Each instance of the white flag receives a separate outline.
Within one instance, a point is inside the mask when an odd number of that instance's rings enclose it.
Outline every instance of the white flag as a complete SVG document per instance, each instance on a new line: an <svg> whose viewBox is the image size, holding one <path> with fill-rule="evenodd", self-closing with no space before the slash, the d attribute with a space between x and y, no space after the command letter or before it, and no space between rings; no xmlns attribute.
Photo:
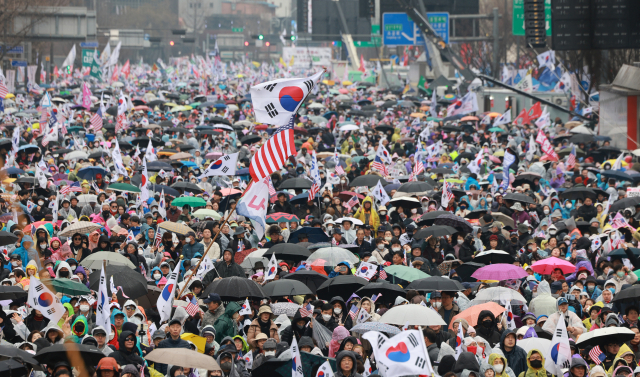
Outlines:
<svg viewBox="0 0 640 377"><path fill-rule="evenodd" d="M120 50L121 46L121 40L110 55L107 64L107 66L111 66L117 64L119 57Z"/></svg>
<svg viewBox="0 0 640 377"><path fill-rule="evenodd" d="M221 176L236 175L236 169L239 153L232 153L234 154L225 155L210 164L208 168L197 179L202 179L206 177L213 176Z"/></svg>
<svg viewBox="0 0 640 377"><path fill-rule="evenodd" d="M50 209L51 207L52 213L52 217L53 221L57 221L58 217L60 193L58 189L56 192L56 198L54 202L49 204Z"/></svg>
<svg viewBox="0 0 640 377"><path fill-rule="evenodd" d="M563 375L562 369L569 369L572 355L566 328L565 321L561 318L557 323L551 342L551 345L548 350L546 355L544 355L545 359L545 369L553 375L559 376Z"/></svg>
<svg viewBox="0 0 640 377"><path fill-rule="evenodd" d="M622 167L622 160L624 156L624 152L622 153L621 153L615 161L611 168L613 170L620 170Z"/></svg>
<svg viewBox="0 0 640 377"><path fill-rule="evenodd" d="M39 311L51 321L49 322L56 325L66 310L60 302L56 295L51 292L42 282L34 278L29 287L28 302L31 307Z"/></svg>
<svg viewBox="0 0 640 377"><path fill-rule="evenodd" d="M104 266L101 271L98 295L98 300L96 310L96 326L102 326L105 330L107 338L111 335L110 310L110 296L107 290L107 285Z"/></svg>
<svg viewBox="0 0 640 377"><path fill-rule="evenodd" d="M511 330L515 330L517 328L516 327L511 306L510 301L507 301L505 307L505 313L504 311L503 315L505 318L507 324L507 328Z"/></svg>
<svg viewBox="0 0 640 377"><path fill-rule="evenodd" d="M334 373L328 360L327 360L320 366L317 372L316 377L334 377ZM363 373L363 377L365 377L365 373L367 372L366 367L367 364L365 362L365 372ZM368 358L367 361L368 363Z"/></svg>
<svg viewBox="0 0 640 377"><path fill-rule="evenodd" d="M507 124L511 122L511 111L510 109L505 112L505 113L495 120L493 127L496 127L500 125Z"/></svg>
<svg viewBox="0 0 640 377"><path fill-rule="evenodd" d="M379 143L379 146L376 152L376 157L379 157L382 162L386 164L388 164L392 163L392 159L391 156L388 151L384 146L383 143Z"/></svg>
<svg viewBox="0 0 640 377"><path fill-rule="evenodd" d="M430 115L435 118L436 118L438 114L437 111L437 101L436 88L432 88L432 96L430 108Z"/></svg>
<svg viewBox="0 0 640 377"><path fill-rule="evenodd" d="M46 189L47 187L47 179L45 175L45 174L47 170L47 166L45 162L41 159L38 164L38 166L36 170L36 177L38 180L41 187Z"/></svg>
<svg viewBox="0 0 640 377"><path fill-rule="evenodd" d="M245 362L245 365L247 369L252 369L253 357L252 350L242 356Z"/></svg>
<svg viewBox="0 0 640 377"><path fill-rule="evenodd" d="M116 172L117 174L125 176L128 176L128 173L123 163L122 159L122 155L117 138L115 141L115 146L113 151L112 152L112 158Z"/></svg>
<svg viewBox="0 0 640 377"><path fill-rule="evenodd" d="M255 112L256 122L280 126L286 125L298 109L306 97L323 75L324 71L321 71L310 77L304 78L280 79L259 84L250 88L253 107Z"/></svg>
<svg viewBox="0 0 640 377"><path fill-rule="evenodd" d="M541 129L543 129L550 124L550 114L547 110L547 106L545 106L542 114L535 122L536 126Z"/></svg>
<svg viewBox="0 0 640 377"><path fill-rule="evenodd" d="M421 332L417 330L407 330L391 338L387 338L384 334L376 331L370 331L363 334L362 338L368 340L371 345L376 360L379 366L383 366L383 370L394 372L387 376L420 375L430 375L434 373Z"/></svg>
<svg viewBox="0 0 640 377"><path fill-rule="evenodd" d="M315 150L314 150L311 155L310 175L314 183L317 184L318 188L321 186L321 179L319 173L318 164Z"/></svg>
<svg viewBox="0 0 640 377"><path fill-rule="evenodd" d="M484 150L480 149L476 156L476 158L467 165L467 167L472 173L479 174L480 170L480 167L482 163L483 159Z"/></svg>
<svg viewBox="0 0 640 377"><path fill-rule="evenodd" d="M292 340L291 350L292 360L291 359L292 365L292 370L291 377L304 377L300 351L295 336L294 336ZM354 367L355 369L355 364Z"/></svg>
<svg viewBox="0 0 640 377"><path fill-rule="evenodd" d="M170 319L173 300L175 295L175 291L177 278L179 274L180 270L181 263L177 263L175 268L169 275L165 286L162 291L157 300L157 308L160 315L160 322L166 321Z"/></svg>
<svg viewBox="0 0 640 377"><path fill-rule="evenodd" d="M550 70L554 70L555 62L555 51L551 50L550 50L536 56L540 67L546 67Z"/></svg>
<svg viewBox="0 0 640 377"><path fill-rule="evenodd" d="M527 151L526 158L528 161L532 161L533 158L537 149L536 146L535 140L532 133L530 136L529 145L529 147Z"/></svg>
<svg viewBox="0 0 640 377"><path fill-rule="evenodd" d="M278 266L276 258L274 253L271 258L268 265L267 270L265 274L264 280L265 282L269 280L274 279L277 272Z"/></svg>
<svg viewBox="0 0 640 377"><path fill-rule="evenodd" d="M147 186L149 181L149 177L147 169L147 163L146 159L147 158L143 159L142 168L141 181L140 188L141 192L139 197L141 201L145 201L149 199L149 191Z"/></svg>
<svg viewBox="0 0 640 377"><path fill-rule="evenodd" d="M461 323L459 323L458 328L456 340L456 347L455 349L456 353L454 356L456 360L457 360L461 353L464 352L463 347L464 344L464 340L463 327Z"/></svg>
<svg viewBox="0 0 640 377"><path fill-rule="evenodd" d="M146 160L150 162L158 160L157 159L156 152L153 146L152 141L153 140L149 139L149 142L145 152L145 156Z"/></svg>
<svg viewBox="0 0 640 377"><path fill-rule="evenodd" d="M243 316L246 315L251 315L251 308L248 299L245 299L245 301L240 311L239 310L239 314Z"/></svg>
<svg viewBox="0 0 640 377"><path fill-rule="evenodd" d="M357 270L356 275L361 277L367 280L370 280L377 272L377 266L373 264L366 262L362 261L364 262L361 262Z"/></svg>
<svg viewBox="0 0 640 377"><path fill-rule="evenodd" d="M527 74L520 82L515 85L515 88L525 92L532 92L533 90L533 85L532 78L531 74Z"/></svg>
<svg viewBox="0 0 640 377"><path fill-rule="evenodd" d="M450 105L447 109L447 116L456 115L464 115L472 112L476 112L479 110L477 97L475 92L469 92L461 99L456 101Z"/></svg>
<svg viewBox="0 0 640 377"><path fill-rule="evenodd" d="M163 188L161 194L160 198L160 202L158 204L158 211L162 218L166 218L166 210L165 206L166 204L165 199L164 190Z"/></svg>
<svg viewBox="0 0 640 377"><path fill-rule="evenodd" d="M379 205L385 205L391 200L381 183L381 181L378 181L377 185L373 188L372 193L374 197Z"/></svg>
<svg viewBox="0 0 640 377"><path fill-rule="evenodd" d="M68 55L65 59L61 67L63 68L68 66L71 67L71 71L73 68L74 63L76 56L76 49L75 44L74 44Z"/></svg>
<svg viewBox="0 0 640 377"><path fill-rule="evenodd" d="M259 240L262 238L266 229L266 217L269 201L269 192L268 177L260 181L254 181L249 189L245 193L237 204L236 209L237 214L250 219Z"/></svg>
<svg viewBox="0 0 640 377"><path fill-rule="evenodd" d="M358 314L357 319L357 324L363 323L367 321L371 316L365 309L361 309Z"/></svg>

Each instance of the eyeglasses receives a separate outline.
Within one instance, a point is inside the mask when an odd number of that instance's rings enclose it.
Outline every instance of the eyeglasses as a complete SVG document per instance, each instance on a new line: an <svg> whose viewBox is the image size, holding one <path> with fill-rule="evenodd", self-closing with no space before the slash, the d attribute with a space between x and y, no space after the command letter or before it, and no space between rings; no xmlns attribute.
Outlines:
<svg viewBox="0 0 640 377"><path fill-rule="evenodd" d="M128 337L124 340L127 341L135 341L135 338L133 337Z"/></svg>
<svg viewBox="0 0 640 377"><path fill-rule="evenodd" d="M73 238L74 241L79 240L83 240L80 238Z"/></svg>

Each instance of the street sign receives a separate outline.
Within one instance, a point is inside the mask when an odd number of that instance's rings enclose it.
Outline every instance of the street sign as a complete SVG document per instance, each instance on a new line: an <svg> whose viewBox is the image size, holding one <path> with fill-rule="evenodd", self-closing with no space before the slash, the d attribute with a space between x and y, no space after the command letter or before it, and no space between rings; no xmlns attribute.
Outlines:
<svg viewBox="0 0 640 377"><path fill-rule="evenodd" d="M354 45L357 47L373 48L380 47L382 46L382 42L380 34L380 25L371 25L371 32L372 36L370 41L354 41Z"/></svg>
<svg viewBox="0 0 640 377"><path fill-rule="evenodd" d="M81 42L80 45L81 48L97 48L99 47L99 43L96 41L93 41L89 42Z"/></svg>
<svg viewBox="0 0 640 377"><path fill-rule="evenodd" d="M515 36L525 36L525 17L524 4L525 0L513 0L512 34ZM551 24L551 0L545 0L545 13L546 35L550 36L552 35Z"/></svg>
<svg viewBox="0 0 640 377"><path fill-rule="evenodd" d="M24 46L20 45L16 46L15 46L8 51L7 53L10 54L23 54L24 52ZM4 50L5 46L0 46L0 51Z"/></svg>
<svg viewBox="0 0 640 377"><path fill-rule="evenodd" d="M87 49L83 49L82 52L82 66L85 67L90 67L93 61L94 50Z"/></svg>
<svg viewBox="0 0 640 377"><path fill-rule="evenodd" d="M232 28L232 32L237 33L241 33L243 32L243 28L239 27L240 28Z"/></svg>
<svg viewBox="0 0 640 377"><path fill-rule="evenodd" d="M14 67L27 67L27 61L21 60L12 60L11 64L13 68Z"/></svg>
<svg viewBox="0 0 640 377"><path fill-rule="evenodd" d="M384 45L391 46L424 45L424 40L421 31L409 17L406 13L383 13L383 31L382 33ZM429 22L438 35L448 44L449 42L449 13L445 12L438 12L436 13L427 13L427 18Z"/></svg>

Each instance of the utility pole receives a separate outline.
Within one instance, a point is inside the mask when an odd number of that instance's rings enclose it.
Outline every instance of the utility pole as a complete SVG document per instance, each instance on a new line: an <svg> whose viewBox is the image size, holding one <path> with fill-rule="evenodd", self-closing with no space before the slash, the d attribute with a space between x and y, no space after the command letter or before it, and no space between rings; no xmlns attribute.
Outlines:
<svg viewBox="0 0 640 377"><path fill-rule="evenodd" d="M499 38L500 40L499 33L499 10L497 7L493 9L493 68L493 77L500 79L499 70Z"/></svg>

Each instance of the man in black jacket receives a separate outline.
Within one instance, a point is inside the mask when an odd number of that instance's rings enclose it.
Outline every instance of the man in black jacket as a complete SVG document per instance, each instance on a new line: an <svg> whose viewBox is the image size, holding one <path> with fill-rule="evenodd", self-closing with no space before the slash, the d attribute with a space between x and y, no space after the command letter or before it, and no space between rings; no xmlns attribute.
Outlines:
<svg viewBox="0 0 640 377"><path fill-rule="evenodd" d="M176 319L174 319L169 322L168 327L169 337L161 341L156 348L182 348L191 349L189 342L180 338L180 336L182 329L182 325L180 321ZM167 373L167 364L161 364L155 363L155 369L164 375ZM126 363L118 363L121 365L125 365ZM122 342L120 347L122 350Z"/></svg>
<svg viewBox="0 0 640 377"><path fill-rule="evenodd" d="M281 342L285 342L288 344L292 344L292 341L294 334L298 343L301 337L306 336L312 337L312 329L306 324L310 321L310 317L303 317L298 309L293 318L290 325L283 330L280 335Z"/></svg>
<svg viewBox="0 0 640 377"><path fill-rule="evenodd" d="M285 193L280 192L279 194L278 192L278 201L271 206L269 212L270 213L277 213L281 212L283 213L294 214L294 210L290 202L288 201Z"/></svg>

